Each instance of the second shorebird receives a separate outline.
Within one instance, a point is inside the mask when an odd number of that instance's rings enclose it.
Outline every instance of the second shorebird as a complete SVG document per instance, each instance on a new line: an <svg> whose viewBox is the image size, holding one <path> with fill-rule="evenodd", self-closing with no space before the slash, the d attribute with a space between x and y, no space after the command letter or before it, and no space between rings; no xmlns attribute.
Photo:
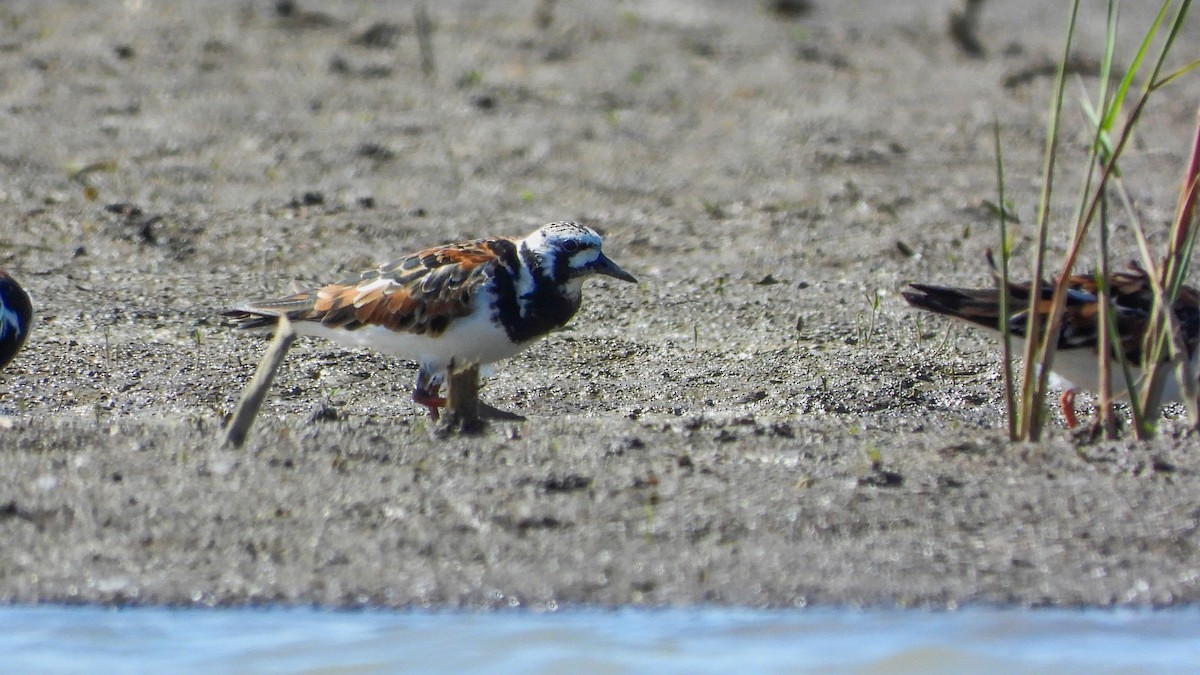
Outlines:
<svg viewBox="0 0 1200 675"><path fill-rule="evenodd" d="M1056 343L1053 374L1065 382L1061 403L1068 428L1075 428L1074 395L1079 388L1094 392L1099 390L1099 300L1095 279L1087 275L1075 275L1068 278L1065 311ZM1135 380L1141 379L1144 340L1153 310L1153 294L1148 273L1132 262L1128 271L1110 273L1108 279L1120 348ZM922 309L964 320L1000 333L1000 289L968 289L913 283L914 290L902 293L909 304ZM1196 365L1200 332L1200 291L1184 285L1180 290L1173 307L1188 358ZM1029 298L1035 285L1011 283L1009 289L1013 313L1008 317L1009 330L1014 339L1014 353L1023 353L1028 323ZM1045 327L1051 307L1052 286L1043 282L1035 320ZM1179 401L1182 393L1173 372L1166 380L1162 396L1163 401ZM1126 383L1119 367L1113 367L1111 382L1114 396L1126 391Z"/></svg>
<svg viewBox="0 0 1200 675"><path fill-rule="evenodd" d="M242 329L272 329L282 314L287 316L298 334L320 336L350 347L366 347L418 363L418 375L412 397L416 403L426 406L435 419L446 400L438 394L450 367L492 363L515 355L546 334L565 325L581 306L583 280L597 273L633 283L637 280L602 253L600 237L594 230L573 222L555 222L544 226L523 239L490 238L430 248L332 284L276 299L252 301L226 313Z"/></svg>

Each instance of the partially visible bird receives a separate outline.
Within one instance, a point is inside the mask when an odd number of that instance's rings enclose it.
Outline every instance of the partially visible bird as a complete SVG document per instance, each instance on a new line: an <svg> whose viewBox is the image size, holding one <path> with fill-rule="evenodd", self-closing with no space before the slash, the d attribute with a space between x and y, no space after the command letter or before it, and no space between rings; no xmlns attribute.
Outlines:
<svg viewBox="0 0 1200 675"><path fill-rule="evenodd" d="M4 270L0 269L0 368L12 360L23 345L28 335L32 319L32 304L29 296L15 280Z"/></svg>
<svg viewBox="0 0 1200 675"><path fill-rule="evenodd" d="M488 238L430 248L320 288L270 300L251 301L226 313L242 329L273 329L280 315L287 315L297 334L324 337L349 347L366 347L418 363L418 373L412 399L428 408L434 420L446 400L438 394L450 367L489 364L513 356L538 339L569 322L581 305L583 280L597 273L633 283L636 279L603 254L600 237L594 230L573 222L555 222L543 226L525 238Z"/></svg>
<svg viewBox="0 0 1200 675"><path fill-rule="evenodd" d="M1060 401L1068 427L1075 427L1074 395L1078 389L1099 391L1099 306L1097 281L1091 275L1073 275L1068 278L1065 308L1060 330L1055 339L1056 349L1052 375L1057 376L1065 390ZM1107 279L1120 348L1136 382L1142 375L1143 344L1153 309L1153 294L1149 273L1131 261L1128 271L1111 272ZM911 306L967 321L1000 334L1000 288L968 289L913 283L911 291L901 293ZM1200 340L1200 291L1184 285L1172 306L1188 358L1195 367ZM1034 283L1009 283L1011 312L1007 322L1013 339L1013 354L1023 354L1029 322L1029 300ZM1052 305L1053 285L1043 281L1039 286L1039 298L1035 320L1045 328ZM1114 356L1111 383L1114 396L1126 392L1127 382ZM1173 373L1166 381L1163 392L1163 401L1178 401L1181 397L1180 387Z"/></svg>

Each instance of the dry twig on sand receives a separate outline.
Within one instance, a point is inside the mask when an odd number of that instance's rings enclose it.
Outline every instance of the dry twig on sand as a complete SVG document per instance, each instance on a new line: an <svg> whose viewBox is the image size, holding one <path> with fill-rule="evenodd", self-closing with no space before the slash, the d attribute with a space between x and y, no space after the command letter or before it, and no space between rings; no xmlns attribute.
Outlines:
<svg viewBox="0 0 1200 675"><path fill-rule="evenodd" d="M241 447L259 411L276 373L290 347L297 338L289 320L284 316L280 316L274 337L258 367L254 376L244 391L237 409L228 426L224 443L236 447Z"/></svg>

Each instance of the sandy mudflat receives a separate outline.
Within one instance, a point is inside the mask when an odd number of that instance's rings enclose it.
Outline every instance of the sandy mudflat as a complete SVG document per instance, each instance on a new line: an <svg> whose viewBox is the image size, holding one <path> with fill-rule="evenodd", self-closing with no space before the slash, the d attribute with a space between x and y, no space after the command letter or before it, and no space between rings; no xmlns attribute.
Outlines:
<svg viewBox="0 0 1200 675"><path fill-rule="evenodd" d="M188 604L292 603L461 606L726 603L784 606L818 603L1163 604L1200 599L1200 445L1176 420L1156 442L1077 445L1059 425L1036 447L1006 443L997 350L983 334L909 311L897 293L911 280L988 284L982 253L997 237L983 200L995 198L991 124L1000 117L1022 256L1029 250L1050 78L1034 74L1057 54L1066 19L1058 2L993 2L983 11L985 58L966 58L945 35L952 2L818 1L812 13L790 19L749 1L557 2L548 27L535 25L535 2L432 2L434 78L424 77L408 3L307 2L285 17L270 2L25 2L0 4L0 261L33 293L41 319L24 353L0 375L0 600ZM412 365L311 340L295 346L245 449L221 449L219 432L267 342L231 332L215 315L240 300L325 281L431 244L492 234L520 234L555 219L579 219L606 233L606 251L643 283L592 282L575 323L500 367L484 391L489 402L529 417L474 438L437 441L409 399ZM1200 94L1194 75L1152 103L1125 166L1137 208L1161 248ZM1088 137L1074 92L1097 81L1087 75L1071 86L1058 213L1069 216ZM1098 58L1105 16L1090 6L1080 21L1080 56ZM1126 2L1122 57L1127 60L1150 8ZM1130 228L1116 228L1113 248L1134 251ZM1200 42L1195 20L1180 41Z"/></svg>

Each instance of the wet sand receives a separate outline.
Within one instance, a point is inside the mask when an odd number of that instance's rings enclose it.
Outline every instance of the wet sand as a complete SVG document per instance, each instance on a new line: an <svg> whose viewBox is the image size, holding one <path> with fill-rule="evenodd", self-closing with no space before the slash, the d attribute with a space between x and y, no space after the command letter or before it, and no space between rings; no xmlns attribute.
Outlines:
<svg viewBox="0 0 1200 675"><path fill-rule="evenodd" d="M984 249L995 244L992 120L1001 119L1010 195L1019 213L1017 255L1029 253L1051 78L1041 73L1060 51L1066 10L1031 1L989 4L982 13L984 58L967 57L946 35L947 15L959 3L819 2L805 15L783 16L760 3L646 1L638 3L548 2L550 22L538 22L537 3L431 2L433 61L423 66L412 6L309 2L282 14L273 3L9 2L0 7L0 104L6 112L0 142L0 262L32 293L40 318L25 350L0 377L0 600L26 602L532 607L716 603L746 605L1171 604L1199 599L1200 458L1176 407L1158 440L1080 444L1057 424L1044 444L1006 442L998 351L987 335L909 310L898 294L912 280L985 285ZM217 315L240 300L327 281L432 244L494 234L519 235L557 219L578 219L604 232L606 252L642 282L591 281L575 323L497 368L482 395L529 421L495 424L481 437L439 440L409 398L413 364L308 339L293 347L244 449L221 448L221 430L267 341L231 331ZM1200 91L1195 76L1167 89L1150 107L1124 168L1139 212L1162 249ZM1072 82L1056 213L1069 218L1089 137ZM1100 56L1104 14L1089 7L1079 26L1081 61ZM1129 2L1119 51L1128 59L1149 9ZM1129 225L1116 225L1113 250L1135 251Z"/></svg>

